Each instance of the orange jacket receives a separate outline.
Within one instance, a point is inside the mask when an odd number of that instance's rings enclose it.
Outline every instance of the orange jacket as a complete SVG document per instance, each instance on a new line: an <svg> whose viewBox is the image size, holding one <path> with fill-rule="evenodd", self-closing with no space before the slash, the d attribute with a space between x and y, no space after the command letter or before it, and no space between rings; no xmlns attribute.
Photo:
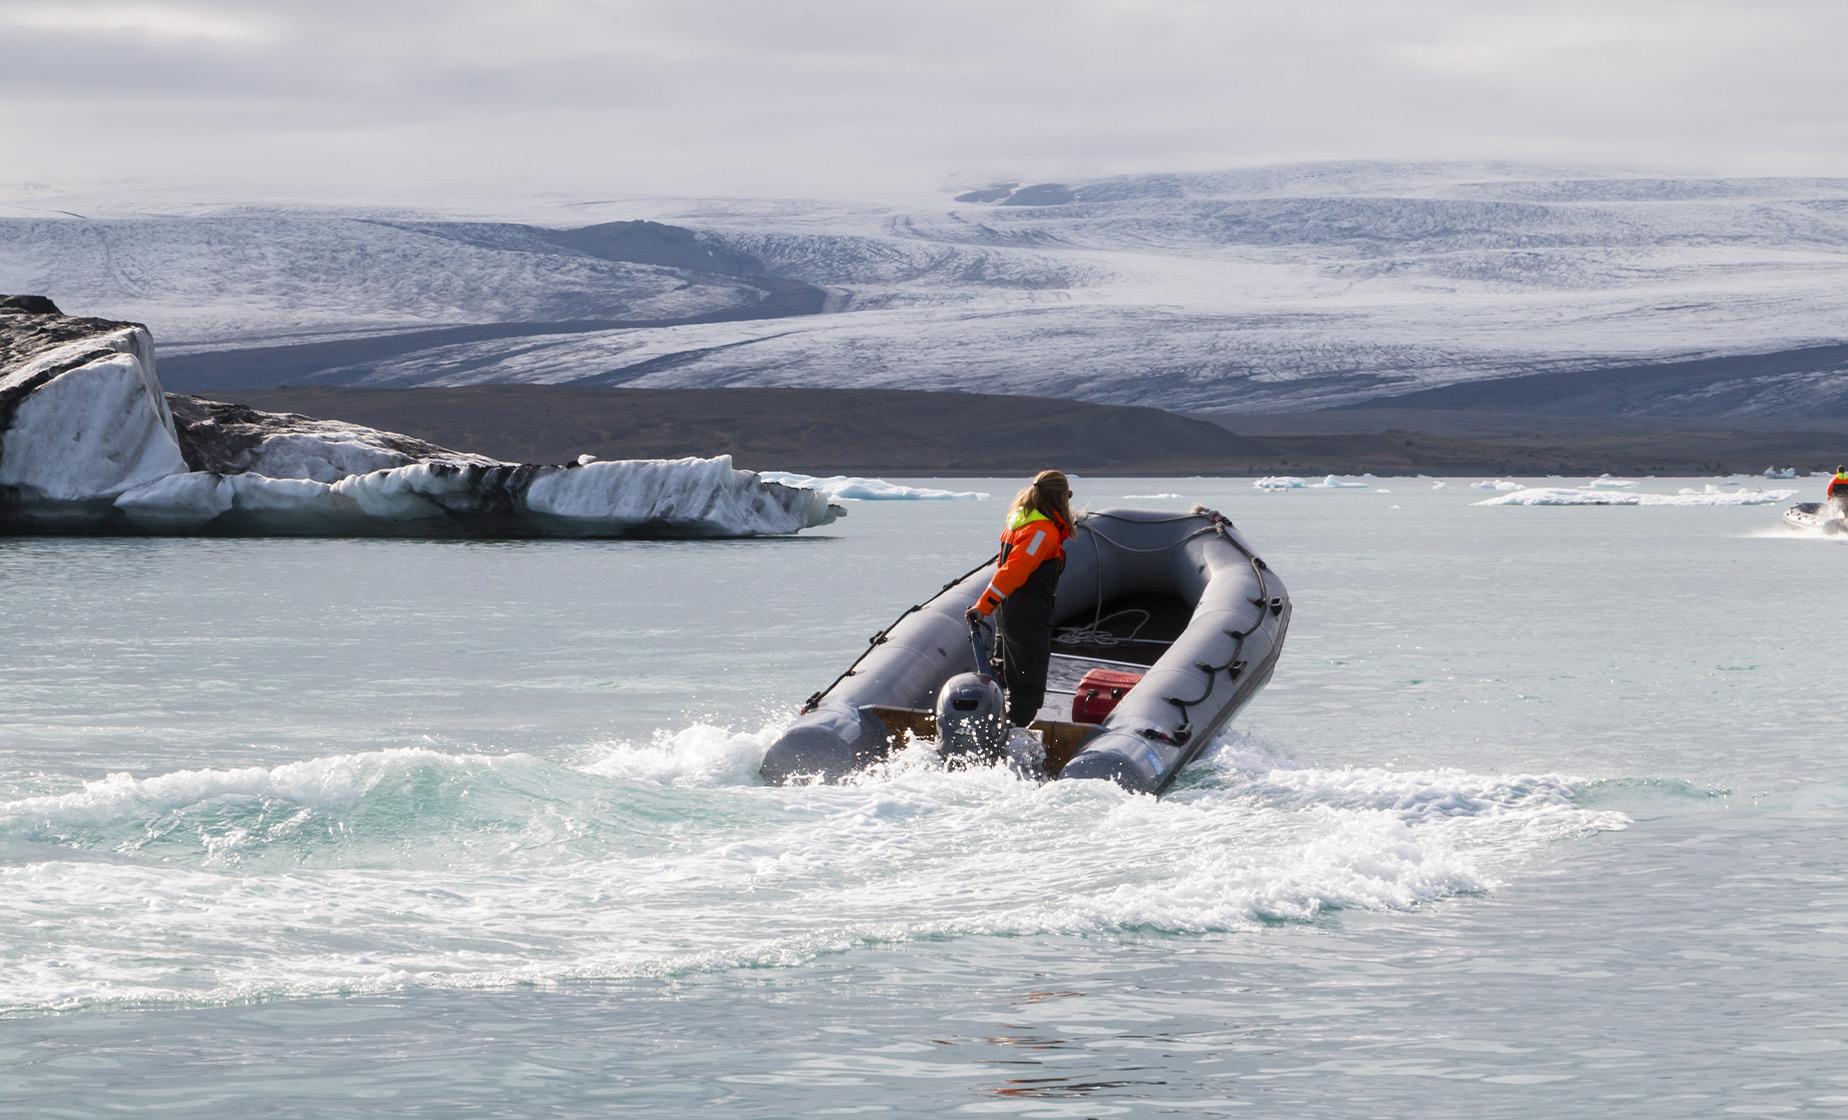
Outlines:
<svg viewBox="0 0 1848 1120"><path fill-rule="evenodd" d="M1839 491L1848 491L1848 476L1838 474L1833 476L1826 491L1826 498L1833 499Z"/></svg>
<svg viewBox="0 0 1848 1120"><path fill-rule="evenodd" d="M1063 543L1072 536L1072 529L1063 522L1034 510L1015 509L1011 514L1001 536L1000 562L991 581L976 604L976 609L984 616L991 615L1008 596L1020 588L1043 563L1064 556Z"/></svg>

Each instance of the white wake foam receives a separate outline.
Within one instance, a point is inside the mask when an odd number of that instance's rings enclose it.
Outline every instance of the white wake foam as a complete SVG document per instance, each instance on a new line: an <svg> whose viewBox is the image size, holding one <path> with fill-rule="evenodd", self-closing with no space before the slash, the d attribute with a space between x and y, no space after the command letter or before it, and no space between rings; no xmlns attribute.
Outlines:
<svg viewBox="0 0 1848 1120"><path fill-rule="evenodd" d="M847 785L773 789L754 784L753 770L776 728L742 732L697 725L643 742L590 745L571 766L529 757L398 750L339 755L276 766L109 777L57 794L0 803L0 892L10 918L0 929L0 1011L147 1002L229 1001L285 995L557 982L799 962L869 944L925 937L1226 931L1343 908L1395 910L1496 887L1549 843L1626 824L1622 814L1578 804L1575 778L1301 766L1249 739L1228 739L1167 799L1131 795L1106 782L1030 783L1003 769L947 772L923 745Z"/></svg>

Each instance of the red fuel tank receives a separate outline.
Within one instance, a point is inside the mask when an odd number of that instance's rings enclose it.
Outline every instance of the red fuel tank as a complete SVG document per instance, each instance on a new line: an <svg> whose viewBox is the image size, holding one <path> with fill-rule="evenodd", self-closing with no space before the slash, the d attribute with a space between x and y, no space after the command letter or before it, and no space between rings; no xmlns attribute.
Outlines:
<svg viewBox="0 0 1848 1120"><path fill-rule="evenodd" d="M1142 679L1143 673L1098 667L1088 670L1081 679L1074 695L1072 714L1073 723L1098 723L1104 720L1128 691Z"/></svg>

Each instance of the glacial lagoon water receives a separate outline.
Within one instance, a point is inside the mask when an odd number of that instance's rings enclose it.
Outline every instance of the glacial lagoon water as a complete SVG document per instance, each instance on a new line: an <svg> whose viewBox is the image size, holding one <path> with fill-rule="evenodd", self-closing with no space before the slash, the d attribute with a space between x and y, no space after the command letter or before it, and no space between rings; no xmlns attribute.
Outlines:
<svg viewBox="0 0 1848 1120"><path fill-rule="evenodd" d="M916 754L844 788L764 789L753 770L774 729L904 606L930 594L989 547L1010 480L938 483L994 492L997 501L857 503L837 526L787 540L659 543L0 539L0 1099L22 1116L953 1116L1379 1116L1837 1114L1848 1112L1848 742L1841 729L1848 543L1785 533L1777 507L1483 508L1463 481L1379 480L1369 489L1255 493L1248 480L1080 478L1079 505L1215 506L1236 519L1290 585L1296 617L1275 681L1208 758L1160 802L1089 783L1037 785L997 772L946 774Z"/></svg>

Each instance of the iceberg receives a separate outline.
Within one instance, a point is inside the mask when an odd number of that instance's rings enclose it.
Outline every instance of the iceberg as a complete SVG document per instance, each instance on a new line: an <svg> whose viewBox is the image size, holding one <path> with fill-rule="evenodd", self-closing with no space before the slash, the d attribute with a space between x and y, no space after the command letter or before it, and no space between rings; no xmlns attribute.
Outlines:
<svg viewBox="0 0 1848 1120"><path fill-rule="evenodd" d="M1625 490L1607 490L1544 488L1521 490L1474 502L1476 506L1740 506L1771 504L1795 497L1795 490L1726 491L1710 485L1703 491L1684 489L1674 495L1647 493Z"/></svg>
<svg viewBox="0 0 1848 1120"><path fill-rule="evenodd" d="M1523 489L1522 484L1503 479L1495 480L1482 480L1471 484L1472 488L1479 490L1509 492L1519 491Z"/></svg>
<svg viewBox="0 0 1848 1120"><path fill-rule="evenodd" d="M729 457L601 462L587 455L565 465L506 463L366 427L162 393L156 372L152 336L140 325L64 316L43 297L0 297L0 531L197 534L572 537L741 537L787 534L830 523L846 512L822 491L794 487L734 467Z"/></svg>
<svg viewBox="0 0 1848 1120"><path fill-rule="evenodd" d="M1604 490L1622 490L1635 488L1640 484L1634 480L1616 478L1606 472L1598 478L1590 481L1588 485L1591 489Z"/></svg>
<svg viewBox="0 0 1848 1120"><path fill-rule="evenodd" d="M1260 478L1253 482L1253 488L1260 491L1279 492L1286 490L1306 488L1308 484L1304 479L1290 476L1277 476Z"/></svg>
<svg viewBox="0 0 1848 1120"><path fill-rule="evenodd" d="M1770 466L1763 473L1763 478L1774 480L1785 480L1796 479L1798 472L1794 466L1782 468Z"/></svg>
<svg viewBox="0 0 1848 1120"><path fill-rule="evenodd" d="M985 492L947 490L896 484L880 479L840 476L822 478L791 472L772 471L758 473L759 479L781 485L820 492L835 500L876 501L907 500L987 500L992 496Z"/></svg>
<svg viewBox="0 0 1848 1120"><path fill-rule="evenodd" d="M1310 482L1302 478L1291 476L1278 476L1259 478L1253 482L1253 488L1260 491L1280 491L1309 488L1322 489L1368 489L1370 484L1331 474L1316 482Z"/></svg>

